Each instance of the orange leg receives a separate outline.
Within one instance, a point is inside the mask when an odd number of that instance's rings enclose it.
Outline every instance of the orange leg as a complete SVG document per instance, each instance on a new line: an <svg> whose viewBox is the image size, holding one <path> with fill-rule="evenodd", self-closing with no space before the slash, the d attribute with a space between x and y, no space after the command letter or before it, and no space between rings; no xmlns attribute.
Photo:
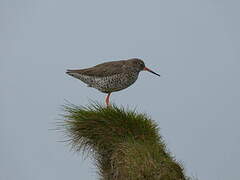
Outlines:
<svg viewBox="0 0 240 180"><path fill-rule="evenodd" d="M108 107L109 105L109 100L111 92L110 94L109 92L106 98L106 103Z"/></svg>

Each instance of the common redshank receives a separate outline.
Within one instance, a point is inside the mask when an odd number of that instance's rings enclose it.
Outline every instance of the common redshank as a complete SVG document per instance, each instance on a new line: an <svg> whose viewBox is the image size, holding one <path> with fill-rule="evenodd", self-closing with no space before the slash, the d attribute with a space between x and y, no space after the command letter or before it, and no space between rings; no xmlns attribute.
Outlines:
<svg viewBox="0 0 240 180"><path fill-rule="evenodd" d="M161 76L158 74L146 67L144 62L140 59L136 58L132 58L132 59L116 61L106 62L95 66L90 68L74 70L67 70L67 72L66 73L80 80L85 83L90 87L91 87L95 88L104 93L108 94L105 100L108 107L109 102L110 94L113 92L122 90L132 85L137 79L140 71L148 71L158 76Z"/></svg>

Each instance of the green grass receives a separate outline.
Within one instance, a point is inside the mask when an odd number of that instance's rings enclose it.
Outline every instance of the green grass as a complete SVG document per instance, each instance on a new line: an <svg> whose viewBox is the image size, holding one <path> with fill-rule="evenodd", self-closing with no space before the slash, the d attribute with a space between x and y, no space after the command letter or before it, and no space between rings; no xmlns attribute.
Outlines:
<svg viewBox="0 0 240 180"><path fill-rule="evenodd" d="M188 179L184 174L183 168L170 154L166 149L165 145L159 133L158 125L146 115L128 109L120 108L114 105L107 108L98 104L92 104L87 107L71 105L64 106L64 121L61 127L64 131L72 148L76 151L80 151L89 154L94 158L101 180L183 180Z"/></svg>

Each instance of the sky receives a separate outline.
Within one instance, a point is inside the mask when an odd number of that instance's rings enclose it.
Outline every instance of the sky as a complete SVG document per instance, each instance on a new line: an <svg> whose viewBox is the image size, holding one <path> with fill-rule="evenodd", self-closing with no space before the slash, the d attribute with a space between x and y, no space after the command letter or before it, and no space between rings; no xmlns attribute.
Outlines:
<svg viewBox="0 0 240 180"><path fill-rule="evenodd" d="M162 75L160 78L148 72L141 72L136 83L127 89L111 94L111 102L131 108L136 108L140 112L146 113L158 123L162 135L168 148L185 167L187 175L196 177L200 180L235 180L240 179L239 171L240 151L240 80L240 35L239 10L240 2L236 0L203 0L199 1L185 0L150 0L146 1L138 0L125 0L117 1L103 0L99 1L83 0L0 0L0 150L0 180L53 180L78 179L93 180L98 179L95 168L90 158L84 159L82 155L72 152L67 144L60 142L63 138L62 134L53 130L57 121L61 120L61 105L65 104L66 100L78 105L87 105L92 100L104 103L105 94L87 86L80 81L65 74L66 69L74 69L90 67L103 62L137 57L143 59L147 67Z"/></svg>

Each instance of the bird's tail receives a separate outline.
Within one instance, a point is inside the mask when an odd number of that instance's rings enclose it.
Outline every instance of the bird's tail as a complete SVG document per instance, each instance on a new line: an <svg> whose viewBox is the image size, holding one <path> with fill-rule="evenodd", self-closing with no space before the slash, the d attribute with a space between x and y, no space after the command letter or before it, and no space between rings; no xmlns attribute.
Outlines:
<svg viewBox="0 0 240 180"><path fill-rule="evenodd" d="M72 72L72 70L67 69L66 72L68 74Z"/></svg>
<svg viewBox="0 0 240 180"><path fill-rule="evenodd" d="M75 70L71 70L67 69L66 74L67 74L74 77L74 74L77 74L73 71Z"/></svg>

